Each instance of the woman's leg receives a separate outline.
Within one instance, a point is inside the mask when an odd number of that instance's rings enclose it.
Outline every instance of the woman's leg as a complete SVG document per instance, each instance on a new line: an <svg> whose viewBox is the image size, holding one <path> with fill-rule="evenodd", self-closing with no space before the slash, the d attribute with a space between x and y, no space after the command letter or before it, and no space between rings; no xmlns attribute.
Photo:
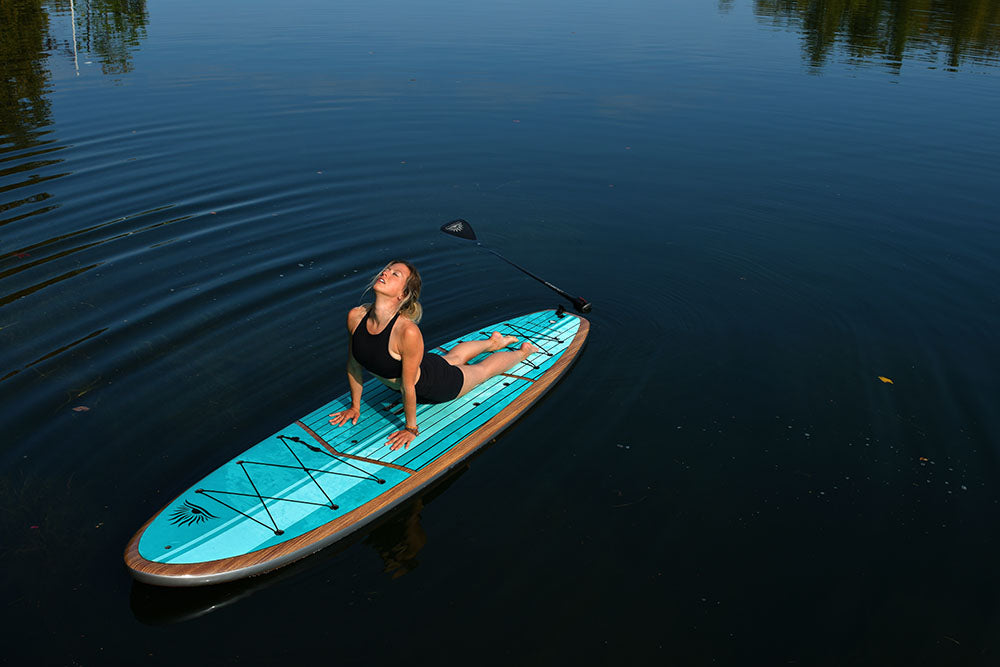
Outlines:
<svg viewBox="0 0 1000 667"><path fill-rule="evenodd" d="M477 385L490 378L505 372L538 350L535 346L527 342L522 344L519 350L511 350L496 352L476 364L463 364L458 367L463 371L464 381L459 397L465 394Z"/></svg>
<svg viewBox="0 0 1000 667"><path fill-rule="evenodd" d="M489 338L483 340L465 341L458 344L443 356L448 363L455 366L460 366L482 353L495 351L517 342L518 338L511 336L503 336L497 332L493 332Z"/></svg>

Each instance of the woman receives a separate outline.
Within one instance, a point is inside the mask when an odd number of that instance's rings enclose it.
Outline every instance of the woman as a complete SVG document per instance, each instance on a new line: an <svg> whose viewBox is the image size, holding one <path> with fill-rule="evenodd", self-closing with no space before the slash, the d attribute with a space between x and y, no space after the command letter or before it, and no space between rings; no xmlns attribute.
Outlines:
<svg viewBox="0 0 1000 667"><path fill-rule="evenodd" d="M391 434L387 442L393 450L409 446L419 433L416 417L416 403L443 403L463 395L485 380L508 370L538 349L526 341L518 350L496 351L518 342L518 338L493 332L489 339L459 343L445 355L425 353L423 339L417 324L423 311L419 301L421 281L418 271L407 261L393 260L368 285L375 295L374 303L350 309L347 318L347 327L351 337L347 368L352 407L329 415L332 425L356 424L360 416L360 401L363 389L362 368L367 369L386 385L402 393L405 420L404 429ZM469 360L485 352L496 352L476 364L468 364Z"/></svg>

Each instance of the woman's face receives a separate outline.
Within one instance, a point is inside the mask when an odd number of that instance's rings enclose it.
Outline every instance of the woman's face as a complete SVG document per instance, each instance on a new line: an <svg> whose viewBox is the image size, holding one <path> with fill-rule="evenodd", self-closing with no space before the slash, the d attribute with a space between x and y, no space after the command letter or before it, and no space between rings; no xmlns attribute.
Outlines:
<svg viewBox="0 0 1000 667"><path fill-rule="evenodd" d="M398 263L394 263L385 268L379 275L373 286L373 290L378 293L395 298L405 298L405 290L407 281L410 275L410 271L404 264Z"/></svg>

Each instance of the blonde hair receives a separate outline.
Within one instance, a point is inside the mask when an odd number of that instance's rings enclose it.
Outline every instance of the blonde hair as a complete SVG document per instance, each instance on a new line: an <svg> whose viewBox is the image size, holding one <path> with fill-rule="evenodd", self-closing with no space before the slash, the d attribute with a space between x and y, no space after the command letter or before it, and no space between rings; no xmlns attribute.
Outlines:
<svg viewBox="0 0 1000 667"><path fill-rule="evenodd" d="M415 323L419 323L422 316L422 306L419 301L422 283L419 271L407 260L396 259L389 262L375 274L364 290L362 297L373 289L382 272L397 263L406 266L410 273L403 290L405 297L399 308L398 312ZM363 307L370 310L374 303L363 303Z"/></svg>

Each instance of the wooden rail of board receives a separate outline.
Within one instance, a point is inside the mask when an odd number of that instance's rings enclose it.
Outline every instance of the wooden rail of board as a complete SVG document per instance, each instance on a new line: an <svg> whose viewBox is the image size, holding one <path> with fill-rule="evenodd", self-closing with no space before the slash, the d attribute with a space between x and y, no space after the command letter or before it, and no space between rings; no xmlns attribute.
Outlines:
<svg viewBox="0 0 1000 667"><path fill-rule="evenodd" d="M437 459L378 497L332 521L288 541L241 556L194 564L155 563L144 558L139 554L138 545L143 532L156 517L175 503L177 498L168 503L138 530L127 546L124 555L127 566L139 575L146 574L152 579L159 577L177 579L180 586L182 579L204 579L219 575L220 583L237 577L220 578L224 575L247 570L260 574L303 558L349 534L352 527L359 528L394 505L398 504L456 465L501 432L538 399L564 374L575 360L587 337L589 330L589 321L580 317L580 324L572 342L553 366L508 406ZM166 581L158 580L158 583L170 585ZM273 562L272 568L265 566Z"/></svg>

